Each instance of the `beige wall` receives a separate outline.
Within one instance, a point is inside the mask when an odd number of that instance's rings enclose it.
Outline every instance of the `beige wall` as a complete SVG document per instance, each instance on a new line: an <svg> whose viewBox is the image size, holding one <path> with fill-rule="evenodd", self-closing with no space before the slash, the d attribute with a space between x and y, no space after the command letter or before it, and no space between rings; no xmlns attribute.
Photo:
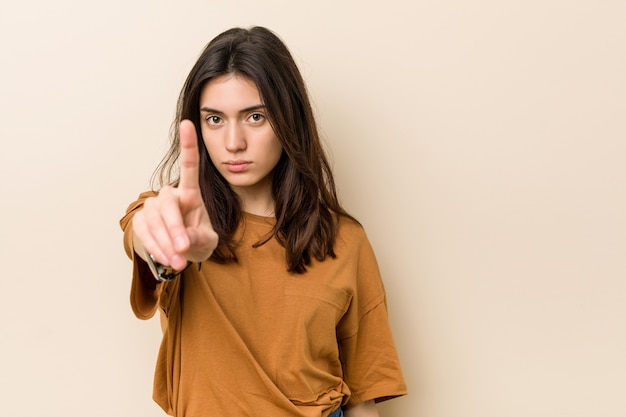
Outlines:
<svg viewBox="0 0 626 417"><path fill-rule="evenodd" d="M362 220L376 249L388 289L392 324L411 394L380 407L382 416L453 417L622 417L626 415L626 51L625 1L459 1L265 1L50 1L14 2L0 3L0 117L2 121L0 160L1 353L0 394L4 416L162 416L150 399L152 372L159 339L158 322L134 320L128 304L129 264L122 251L118 220L128 203L148 185L149 176L165 147L178 89L204 43L230 26L266 25L279 33L297 57L312 93L322 128L332 152L338 183L345 205Z"/></svg>

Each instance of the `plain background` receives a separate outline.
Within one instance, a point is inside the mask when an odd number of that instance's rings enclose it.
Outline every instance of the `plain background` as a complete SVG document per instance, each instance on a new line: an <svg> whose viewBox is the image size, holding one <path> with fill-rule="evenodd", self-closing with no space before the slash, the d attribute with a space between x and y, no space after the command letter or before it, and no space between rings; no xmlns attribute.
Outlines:
<svg viewBox="0 0 626 417"><path fill-rule="evenodd" d="M465 0L314 1L71 1L1 1L0 10L1 229L0 394L3 416L162 416L151 400L152 375L160 336L158 320L143 322L133 317L128 302L130 264L123 252L118 222L128 204L149 185L149 177L166 148L179 88L205 43L231 26L264 25L277 32L292 50L308 83L320 126L331 154L344 205L365 224L386 280L392 325L411 394L380 406L381 416L442 417L625 417L626 409L626 3L622 1L537 0L523 1Z"/></svg>

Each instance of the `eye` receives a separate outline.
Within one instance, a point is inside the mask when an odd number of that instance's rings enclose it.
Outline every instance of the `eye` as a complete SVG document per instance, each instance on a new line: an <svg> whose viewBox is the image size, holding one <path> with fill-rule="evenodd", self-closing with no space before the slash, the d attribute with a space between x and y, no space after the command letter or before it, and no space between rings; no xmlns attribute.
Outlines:
<svg viewBox="0 0 626 417"><path fill-rule="evenodd" d="M255 124L258 124L264 121L265 120L265 116L261 113L253 113L248 117L248 121Z"/></svg>
<svg viewBox="0 0 626 417"><path fill-rule="evenodd" d="M215 126L220 124L221 122L222 124L222 119L218 116L214 115L210 115L205 119L210 126Z"/></svg>

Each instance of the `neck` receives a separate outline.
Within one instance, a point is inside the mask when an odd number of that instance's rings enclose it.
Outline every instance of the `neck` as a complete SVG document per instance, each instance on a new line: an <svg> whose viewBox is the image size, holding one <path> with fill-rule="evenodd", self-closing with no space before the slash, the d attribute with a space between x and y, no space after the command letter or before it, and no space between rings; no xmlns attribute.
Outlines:
<svg viewBox="0 0 626 417"><path fill-rule="evenodd" d="M271 190L271 183L262 185L258 183L256 187L233 188L240 199L243 211L252 214L260 216L269 217L274 216L275 210L275 204Z"/></svg>
<svg viewBox="0 0 626 417"><path fill-rule="evenodd" d="M275 213L274 203L273 200L270 202L255 202L247 204L242 204L242 210L245 212L256 215L264 217L273 217Z"/></svg>

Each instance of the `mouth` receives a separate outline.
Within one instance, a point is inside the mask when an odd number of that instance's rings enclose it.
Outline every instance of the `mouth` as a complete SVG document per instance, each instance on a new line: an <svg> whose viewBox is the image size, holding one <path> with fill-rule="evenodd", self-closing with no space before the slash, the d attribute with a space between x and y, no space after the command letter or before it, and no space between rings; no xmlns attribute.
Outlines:
<svg viewBox="0 0 626 417"><path fill-rule="evenodd" d="M224 166L225 164L227 170L231 172L242 172L246 170L251 163L250 161L240 160L230 160L224 163Z"/></svg>

